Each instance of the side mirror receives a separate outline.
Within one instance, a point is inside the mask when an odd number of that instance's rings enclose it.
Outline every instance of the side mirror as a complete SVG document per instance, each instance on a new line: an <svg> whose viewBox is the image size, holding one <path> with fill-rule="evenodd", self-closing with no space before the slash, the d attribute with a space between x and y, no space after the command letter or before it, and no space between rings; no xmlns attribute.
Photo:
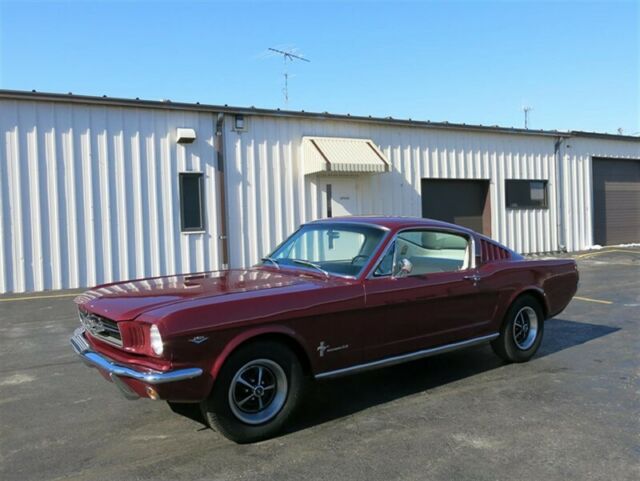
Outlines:
<svg viewBox="0 0 640 481"><path fill-rule="evenodd" d="M411 262L406 258L402 258L394 267L393 277L400 278L408 276L411 272L413 267Z"/></svg>

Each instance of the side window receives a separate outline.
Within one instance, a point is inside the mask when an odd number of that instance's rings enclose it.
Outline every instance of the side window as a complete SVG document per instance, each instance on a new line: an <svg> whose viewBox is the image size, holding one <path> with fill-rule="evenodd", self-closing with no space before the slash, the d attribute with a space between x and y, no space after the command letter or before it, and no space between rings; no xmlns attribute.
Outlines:
<svg viewBox="0 0 640 481"><path fill-rule="evenodd" d="M471 257L471 244L466 236L430 230L414 230L400 233L375 270L373 276L378 277L392 275L394 254L397 263L403 259L408 260L411 264L411 271L409 275L421 275L439 272L449 272L463 270L470 267Z"/></svg>
<svg viewBox="0 0 640 481"><path fill-rule="evenodd" d="M400 233L397 238L396 247L397 251L396 258L401 259L405 258L411 263L412 267L410 275L417 275L441 272L449 272L467 269L471 263L470 243L467 237L455 234L430 230L416 230Z"/></svg>
<svg viewBox="0 0 640 481"><path fill-rule="evenodd" d="M373 273L374 277L390 276L393 272L393 264L394 254L397 263L403 259L407 259L411 264L411 271L410 276L429 274L436 272L453 272L468 269L471 263L471 244L466 236L430 230L412 230L414 231L401 232L397 237L380 262Z"/></svg>

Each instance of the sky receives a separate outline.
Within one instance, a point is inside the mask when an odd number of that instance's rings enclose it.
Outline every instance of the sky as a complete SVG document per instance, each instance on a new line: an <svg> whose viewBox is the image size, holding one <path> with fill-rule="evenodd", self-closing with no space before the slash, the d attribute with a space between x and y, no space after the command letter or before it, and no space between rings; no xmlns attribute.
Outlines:
<svg viewBox="0 0 640 481"><path fill-rule="evenodd" d="M214 1L0 1L0 88L178 101L366 115L461 123L523 127L523 106L531 107L529 128L640 134L640 1L527 2L523 1L375 1L220 2ZM283 100L283 59L267 52L269 47L291 50L310 59L310 63L295 61L289 65L289 104Z"/></svg>

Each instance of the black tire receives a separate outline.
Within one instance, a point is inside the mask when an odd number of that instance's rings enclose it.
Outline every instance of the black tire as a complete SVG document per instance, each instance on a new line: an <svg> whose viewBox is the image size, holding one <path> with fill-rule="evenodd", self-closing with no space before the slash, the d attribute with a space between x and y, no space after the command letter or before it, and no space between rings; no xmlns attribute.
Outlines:
<svg viewBox="0 0 640 481"><path fill-rule="evenodd" d="M296 354L283 344L271 341L256 341L241 347L230 355L221 369L211 394L201 405L202 414L211 428L216 430L229 439L238 443L251 443L272 437L280 431L299 405L304 391L305 377L299 360ZM263 384L267 384L260 395L255 394L258 385L257 374L262 367ZM247 380L253 386L253 390L247 387ZM276 387L267 391L270 384ZM254 412L246 411L250 406ZM283 385L287 391L282 394ZM248 397L249 401L242 404Z"/></svg>
<svg viewBox="0 0 640 481"><path fill-rule="evenodd" d="M544 330L544 313L539 301L531 295L523 295L515 300L508 310L501 328L499 337L490 343L495 354L505 361L519 363L528 361L535 355L542 341ZM535 336L531 337L533 321L532 310L535 314ZM530 326L528 331L516 326L528 322ZM518 320L520 313L523 317Z"/></svg>

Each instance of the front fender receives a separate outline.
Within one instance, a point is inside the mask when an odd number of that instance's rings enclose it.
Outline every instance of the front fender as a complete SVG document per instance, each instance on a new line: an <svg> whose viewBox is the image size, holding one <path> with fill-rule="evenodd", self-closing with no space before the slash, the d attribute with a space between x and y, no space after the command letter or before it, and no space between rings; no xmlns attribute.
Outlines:
<svg viewBox="0 0 640 481"><path fill-rule="evenodd" d="M241 332L236 335L229 341L228 341L223 349L213 362L210 373L215 382L220 370L229 356L241 345L249 341L263 336L272 335L284 336L297 344L307 357L307 361L310 359L308 347L302 338L292 329L286 326L280 325L267 325Z"/></svg>

